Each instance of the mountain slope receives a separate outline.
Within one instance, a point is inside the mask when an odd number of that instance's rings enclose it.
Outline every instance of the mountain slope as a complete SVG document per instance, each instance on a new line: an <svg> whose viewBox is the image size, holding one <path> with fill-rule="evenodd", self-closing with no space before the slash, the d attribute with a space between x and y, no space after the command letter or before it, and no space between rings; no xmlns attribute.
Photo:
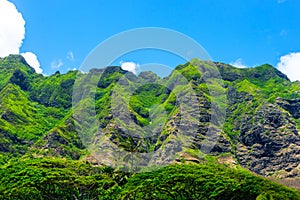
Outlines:
<svg viewBox="0 0 300 200"><path fill-rule="evenodd" d="M298 187L300 172L300 110L300 82L290 82L286 76L270 65L264 65L249 69L238 69L224 63L194 60L182 65L177 66L169 76L162 79L151 72L144 72L137 76L118 67L108 67L104 69L93 69L86 73L71 71L66 74L57 73L47 77L36 74L21 56L13 55L0 60L0 163L6 163L13 158L62 157L67 159L89 161L98 165L109 165L123 170L138 171L145 167L186 162L202 163L205 159L228 163L233 166L241 166L258 174L280 180L284 183Z"/></svg>
<svg viewBox="0 0 300 200"><path fill-rule="evenodd" d="M69 90L69 93L59 88L65 88L65 82L69 80L69 74L65 75L57 81L53 81L53 77L46 77L36 74L32 68L27 64L23 57L15 55L12 55L0 60L0 76L6 77L1 80L0 103L0 127L1 137L0 148L2 153L1 155L1 159L6 160L13 156L20 156L32 151L30 150L38 140L42 140L49 131L59 125L69 112L71 105L71 100L72 84L68 86ZM50 79L53 82L58 82L59 86L53 85L44 91L43 86L47 84ZM63 102L69 102L68 106L60 102L60 98L56 98L57 93L62 93ZM39 101L45 92L49 96L46 96L47 102ZM56 101L56 105L48 106L48 102L52 101ZM57 91L50 91L53 87ZM34 97L38 94L38 98Z"/></svg>

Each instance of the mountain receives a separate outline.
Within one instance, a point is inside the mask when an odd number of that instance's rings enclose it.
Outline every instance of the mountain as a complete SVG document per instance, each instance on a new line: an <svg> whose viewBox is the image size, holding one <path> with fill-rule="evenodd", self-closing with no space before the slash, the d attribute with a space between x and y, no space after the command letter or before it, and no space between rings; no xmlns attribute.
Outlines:
<svg viewBox="0 0 300 200"><path fill-rule="evenodd" d="M142 72L137 76L116 66L107 67L102 69L92 69L88 72L70 71L65 74L56 73L50 76L45 76L35 73L22 56L12 55L0 59L0 160L2 177L0 187L0 192L14 199L20 199L26 193L34 196L39 199L47 198L47 195L70 199L85 199L102 194L104 199L109 199L109 195L122 195L114 198L141 199L140 193L153 190L158 192L143 196L147 199L168 199L194 193L189 199L207 198L214 199L228 199L236 192L234 199L244 196L250 199L284 199L299 199L299 192L271 182L270 179L298 189L300 180L300 83L291 81L277 69L267 64L253 68L241 69L222 63L194 59L184 65L178 65L168 77L162 78L151 72ZM12 184L17 176L23 177L18 184ZM159 166L165 166L152 172L144 172ZM206 176L209 184L216 182L214 186L203 184ZM65 191L70 191L70 196L60 197ZM226 178L233 183L215 181ZM64 173L69 174L74 180L62 175ZM194 182L202 187L192 188ZM88 194L88 188L97 192ZM156 177L164 177L160 182ZM183 173L186 169L191 173ZM148 181L148 186L142 181ZM216 169L215 177L212 173ZM64 181L70 185L63 185ZM286 197L289 192L292 196ZM201 172L201 176L195 176Z"/></svg>

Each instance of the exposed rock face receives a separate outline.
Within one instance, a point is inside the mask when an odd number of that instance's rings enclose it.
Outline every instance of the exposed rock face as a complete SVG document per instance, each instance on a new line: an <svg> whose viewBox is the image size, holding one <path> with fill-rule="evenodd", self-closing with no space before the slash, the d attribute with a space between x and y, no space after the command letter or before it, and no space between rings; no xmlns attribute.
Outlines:
<svg viewBox="0 0 300 200"><path fill-rule="evenodd" d="M79 137L76 133L74 122L72 119L68 119L65 123L65 124L59 127L45 135L43 139L41 144L37 144L36 148L42 149L48 153L53 156L58 156L69 157L73 159L79 159L81 155L82 152L78 151L79 150L77 149L82 150L85 148L82 143L82 142ZM63 134L68 132L68 135ZM77 151L73 150L76 149Z"/></svg>
<svg viewBox="0 0 300 200"><path fill-rule="evenodd" d="M288 111L294 118L299 119L300 117L300 98L294 99L289 99L277 98L276 101L276 103L284 109Z"/></svg>
<svg viewBox="0 0 300 200"><path fill-rule="evenodd" d="M155 73L148 71L144 72L141 72L139 75L139 77L145 80L150 83L156 83L159 78L158 77Z"/></svg>
<svg viewBox="0 0 300 200"><path fill-rule="evenodd" d="M266 175L271 175L276 172L282 170L289 172L291 172L286 176L291 177L300 175L291 171L298 166L300 162L300 137L293 121L292 122L287 113L283 112L276 106L271 104L267 104L259 108L252 119L245 118L241 126L240 140L237 146L237 157L240 163L244 166L259 174Z"/></svg>
<svg viewBox="0 0 300 200"><path fill-rule="evenodd" d="M283 178L294 178L300 176L299 170L300 164L300 136L298 131L300 112L300 98L290 99L277 97L275 102L266 100L270 94L266 95L260 91L260 87L264 87L264 83L273 77L274 79L282 81L282 85L290 85L285 75L272 70L272 76L264 76L254 73L251 80L250 76L244 77L256 84L258 83L262 85L251 91L251 87L248 83L243 89L239 89L240 85L230 83L228 87L228 101L227 120L233 129L225 131L230 135L232 143L236 144L236 149L235 153L237 161L244 167L249 169L254 172L266 176L273 176ZM221 66L227 80L239 82L235 79L242 79L243 73L238 75L225 69L226 65Z"/></svg>

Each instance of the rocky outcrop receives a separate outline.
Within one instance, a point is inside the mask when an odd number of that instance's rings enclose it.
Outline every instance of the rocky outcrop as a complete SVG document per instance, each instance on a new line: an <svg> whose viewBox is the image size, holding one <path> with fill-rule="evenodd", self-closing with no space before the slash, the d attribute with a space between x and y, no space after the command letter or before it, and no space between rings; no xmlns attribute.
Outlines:
<svg viewBox="0 0 300 200"><path fill-rule="evenodd" d="M69 157L73 159L79 159L82 154L81 149L82 151L85 147L82 142L81 138L77 135L76 130L73 119L69 119L67 120L66 120L65 124L58 127L46 134L41 142L36 144L34 147L38 149L42 149L45 153L45 154L55 156Z"/></svg>
<svg viewBox="0 0 300 200"><path fill-rule="evenodd" d="M291 99L277 98L276 101L277 104L281 107L289 112L294 118L299 119L300 117L300 98L295 99Z"/></svg>
<svg viewBox="0 0 300 200"><path fill-rule="evenodd" d="M239 140L236 152L237 158L241 165L259 174L267 176L279 171L286 171L286 177L292 177L299 176L298 172L291 171L300 165L300 137L293 121L290 117L288 113L282 111L277 105L267 104L260 107L256 112L253 117L245 118L241 125Z"/></svg>

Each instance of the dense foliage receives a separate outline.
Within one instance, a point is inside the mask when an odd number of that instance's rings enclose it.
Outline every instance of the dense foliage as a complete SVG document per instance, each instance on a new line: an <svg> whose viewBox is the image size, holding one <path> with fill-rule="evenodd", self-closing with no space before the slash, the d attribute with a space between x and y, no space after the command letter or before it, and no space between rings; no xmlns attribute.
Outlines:
<svg viewBox="0 0 300 200"><path fill-rule="evenodd" d="M280 200L287 199L300 199L300 193L288 188L272 182L266 179L256 176L245 170L240 168L234 169L224 165L218 165L210 163L202 164L175 164L150 172L132 174L116 171L111 168L98 166L94 166L87 162L74 161L65 159L49 158L51 159L33 159L25 158L18 161L11 161L0 168L0 199L150 199L220 199L224 200L229 199L276 199Z"/></svg>
<svg viewBox="0 0 300 200"><path fill-rule="evenodd" d="M87 163L69 160L65 160L52 158L50 159L29 159L21 160L16 162L12 161L2 167L0 171L1 176L0 195L0 199L98 199L99 196L108 192L106 190L115 185L119 175L118 174L114 175L112 169L103 167L95 167Z"/></svg>

